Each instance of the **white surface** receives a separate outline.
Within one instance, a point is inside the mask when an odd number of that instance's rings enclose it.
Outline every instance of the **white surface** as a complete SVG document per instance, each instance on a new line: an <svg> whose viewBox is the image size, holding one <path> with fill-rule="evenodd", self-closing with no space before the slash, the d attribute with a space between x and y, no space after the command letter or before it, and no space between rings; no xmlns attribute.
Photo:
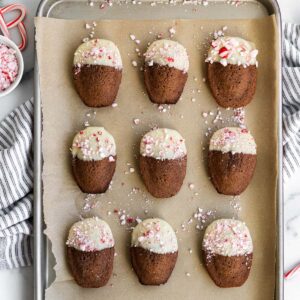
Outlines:
<svg viewBox="0 0 300 300"><path fill-rule="evenodd" d="M297 263L300 262L300 186L299 182L300 178L300 172L286 185L285 193L285 270ZM0 299L11 300L33 300L33 277L32 268L25 268L17 270L10 270L0 271ZM10 95L1 99L0 119L21 103L33 96L33 78L32 73L26 75L19 87ZM32 17L35 13L39 0L19 0L18 2L25 4L31 17L26 22L27 28L31 27L29 38L30 44L24 56L25 64L25 70L29 70L33 65L33 31L32 27L33 21ZM283 21L290 22L300 23L300 5L299 0L278 0L282 11ZM285 282L285 300L300 300L300 275L289 281ZM8 4L14 2L11 0L0 1L0 4Z"/></svg>

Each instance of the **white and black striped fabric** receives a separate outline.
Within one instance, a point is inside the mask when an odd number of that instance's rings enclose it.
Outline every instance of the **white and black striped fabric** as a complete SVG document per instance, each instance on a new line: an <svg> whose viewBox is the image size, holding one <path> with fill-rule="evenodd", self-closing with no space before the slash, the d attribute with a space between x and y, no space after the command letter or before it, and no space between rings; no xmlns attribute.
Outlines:
<svg viewBox="0 0 300 300"><path fill-rule="evenodd" d="M283 162L284 168L284 175L291 176L300 166L300 25L290 24L284 24L283 31L283 83L283 144L284 158Z"/></svg>
<svg viewBox="0 0 300 300"><path fill-rule="evenodd" d="M32 263L32 216L33 196L32 192L33 186L33 163L32 140L33 114L33 100L29 100L7 116L0 124L0 269L8 269L31 265Z"/></svg>

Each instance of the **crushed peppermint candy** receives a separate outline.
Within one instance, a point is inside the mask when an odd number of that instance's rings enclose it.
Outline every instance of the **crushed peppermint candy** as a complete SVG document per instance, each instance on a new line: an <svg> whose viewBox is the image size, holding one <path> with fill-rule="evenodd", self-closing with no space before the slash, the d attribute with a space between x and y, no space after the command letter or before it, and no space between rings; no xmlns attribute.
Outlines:
<svg viewBox="0 0 300 300"><path fill-rule="evenodd" d="M245 122L245 110L242 106L241 108L236 108L233 110L233 114L232 118L233 122L239 126L239 127L244 128L246 127Z"/></svg>
<svg viewBox="0 0 300 300"><path fill-rule="evenodd" d="M133 217L129 214L125 212L127 211L123 209L114 209L114 214L117 215L117 216L119 220L119 224L122 226L128 225L132 227L133 226L141 222L141 219L137 216L138 217Z"/></svg>
<svg viewBox="0 0 300 300"><path fill-rule="evenodd" d="M84 199L84 202L82 208L82 212L83 214L88 213L96 207L99 203L99 202L96 197L96 194L87 194Z"/></svg>
<svg viewBox="0 0 300 300"><path fill-rule="evenodd" d="M175 130L164 128L158 128L151 131L144 135L141 141L140 148L140 155L147 157L153 157L160 160L169 159L176 159L183 158L187 153L186 144L185 146L185 141L181 135Z"/></svg>
<svg viewBox="0 0 300 300"><path fill-rule="evenodd" d="M122 61L121 56L119 50L115 44L111 41L103 39L94 39L90 40L86 38L85 42L79 46L74 55L74 59L73 63L76 69L74 73L79 73L83 65L101 65L113 67L117 69L122 69Z"/></svg>
<svg viewBox="0 0 300 300"><path fill-rule="evenodd" d="M158 111L164 113L168 112L169 110L170 112L171 106L169 105L164 105L160 104L162 105L154 105L157 106Z"/></svg>
<svg viewBox="0 0 300 300"><path fill-rule="evenodd" d="M220 110L218 110L216 115L213 121L214 124L221 120L222 120L222 114Z"/></svg>
<svg viewBox="0 0 300 300"><path fill-rule="evenodd" d="M221 151L222 153L226 153L230 152L234 154L236 153L240 153L256 155L256 143L253 137L250 133L247 128L233 127L224 127L224 128L217 130L213 135L210 141L209 150L212 151Z"/></svg>
<svg viewBox="0 0 300 300"><path fill-rule="evenodd" d="M114 239L111 230L109 226L106 222L102 220L97 217L93 217L91 218L84 219L81 221L77 222L71 227L66 244L70 247L72 247L78 250L87 252L98 251L109 248L114 247Z"/></svg>
<svg viewBox="0 0 300 300"><path fill-rule="evenodd" d="M141 247L152 252L161 254L168 253L173 253L178 251L178 245L176 236L174 231L170 225L165 221L161 219L155 218L147 219L139 223L134 229L132 233L132 237L131 244L132 247Z"/></svg>
<svg viewBox="0 0 300 300"><path fill-rule="evenodd" d="M214 38L211 43L211 46L206 59L205 62L211 63L218 62L225 66L231 64L246 67L253 65L259 66L256 58L258 54L258 50L255 48L255 44L238 37L233 37L223 36L223 32L221 31L219 32L215 32Z"/></svg>
<svg viewBox="0 0 300 300"><path fill-rule="evenodd" d="M195 188L195 185L192 183L189 184L189 189L192 190Z"/></svg>
<svg viewBox="0 0 300 300"><path fill-rule="evenodd" d="M112 156L116 156L116 147L114 139L110 133L106 131L103 127L87 127L76 135L73 141L71 151L74 158L77 157L77 158L85 161L100 160L111 157Z"/></svg>
<svg viewBox="0 0 300 300"><path fill-rule="evenodd" d="M166 65L181 70L185 73L189 70L189 62L188 55L186 49L182 45L177 42L171 40L164 39L160 40L155 40L149 47L144 55L145 57L145 62L151 67L154 63L160 65Z"/></svg>
<svg viewBox="0 0 300 300"><path fill-rule="evenodd" d="M6 45L2 44L0 44L0 91L2 92L9 88L15 81L18 75L19 70L18 59L17 61L16 51Z"/></svg>
<svg viewBox="0 0 300 300"><path fill-rule="evenodd" d="M211 255L234 256L246 255L253 252L253 248L252 239L249 231L246 225L242 222L238 220L230 219L220 219L211 223L207 228L205 232L202 247L205 251Z"/></svg>
<svg viewBox="0 0 300 300"><path fill-rule="evenodd" d="M115 158L113 156L109 156L109 162L115 162Z"/></svg>
<svg viewBox="0 0 300 300"><path fill-rule="evenodd" d="M135 41L136 38L135 35L131 34L129 35L131 40L134 41Z"/></svg>
<svg viewBox="0 0 300 300"><path fill-rule="evenodd" d="M176 32L175 28L174 27L170 27L172 28L169 28L170 37L172 38L172 36L173 38Z"/></svg>
<svg viewBox="0 0 300 300"><path fill-rule="evenodd" d="M235 212L237 216L238 214L242 209L240 202L239 201L238 202L239 198L238 196L234 196L233 199L230 200L230 205L233 209Z"/></svg>
<svg viewBox="0 0 300 300"><path fill-rule="evenodd" d="M134 118L133 121L134 125L139 125L140 123L140 119L138 118Z"/></svg>
<svg viewBox="0 0 300 300"><path fill-rule="evenodd" d="M241 0L228 0L226 3L232 6L238 7L239 6L243 3L242 2Z"/></svg>
<svg viewBox="0 0 300 300"><path fill-rule="evenodd" d="M134 59L132 62L132 66L135 67L139 66L138 65L138 64Z"/></svg>
<svg viewBox="0 0 300 300"><path fill-rule="evenodd" d="M216 210L205 210L199 207L198 207L196 211L194 212L193 217L193 218L197 223L195 227L198 230L202 230L206 227L207 223L211 222L214 218L215 219Z"/></svg>

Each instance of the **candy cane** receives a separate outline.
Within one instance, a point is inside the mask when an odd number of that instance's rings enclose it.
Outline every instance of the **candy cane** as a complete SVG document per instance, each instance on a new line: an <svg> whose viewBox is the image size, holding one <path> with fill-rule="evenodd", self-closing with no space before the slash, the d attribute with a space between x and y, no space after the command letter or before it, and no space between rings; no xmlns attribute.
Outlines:
<svg viewBox="0 0 300 300"><path fill-rule="evenodd" d="M296 275L296 274L300 272L300 264L297 265L286 273L284 274L284 278L288 280L289 279L290 279Z"/></svg>
<svg viewBox="0 0 300 300"><path fill-rule="evenodd" d="M21 51L25 49L27 42L27 33L23 21L26 15L26 7L20 4L13 4L5 6L4 8L0 8L0 29L5 37L10 38L10 34L9 29L11 29L15 27L18 27L20 36L21 38L21 42L18 46ZM13 20L7 23L6 23L4 18L4 14L13 11L19 11L19 14L16 19Z"/></svg>

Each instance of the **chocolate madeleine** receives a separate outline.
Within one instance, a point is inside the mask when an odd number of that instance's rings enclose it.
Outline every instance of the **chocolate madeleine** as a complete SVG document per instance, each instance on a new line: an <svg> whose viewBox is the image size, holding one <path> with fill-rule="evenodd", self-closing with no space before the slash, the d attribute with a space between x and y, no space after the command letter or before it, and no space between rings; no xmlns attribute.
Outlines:
<svg viewBox="0 0 300 300"><path fill-rule="evenodd" d="M258 52L253 43L237 37L218 37L217 39L213 40L206 61L208 64L208 82L213 95L219 105L225 108L236 108L245 106L249 104L253 98L256 90L257 72L258 63L256 59Z"/></svg>
<svg viewBox="0 0 300 300"><path fill-rule="evenodd" d="M114 252L114 239L109 225L104 221L96 217L85 219L76 223L71 227L67 241L67 261L72 274L77 284L85 288L98 288L106 285L110 278L113 270Z"/></svg>
<svg viewBox="0 0 300 300"><path fill-rule="evenodd" d="M120 53L116 45L110 41L102 39L94 39L82 44L75 52L73 66L73 79L75 88L82 101L89 107L99 107L110 106L116 99L122 76L122 61Z"/></svg>
<svg viewBox="0 0 300 300"><path fill-rule="evenodd" d="M175 41L162 39L164 40L157 40L151 44L144 55L145 56L144 75L145 86L150 99L153 103L162 104L176 104L178 101L182 93L188 77L189 62L186 50L182 45Z"/></svg>
<svg viewBox="0 0 300 300"><path fill-rule="evenodd" d="M245 223L238 220L228 219L221 219L215 221L208 226L205 232L202 247L202 254L205 266L210 276L217 286L225 288L242 286L248 278L252 264L253 254L253 246L250 233Z"/></svg>
<svg viewBox="0 0 300 300"><path fill-rule="evenodd" d="M160 127L159 129L155 129L149 132L142 138L140 146L140 156L139 163L141 175L147 189L155 198L167 198L176 195L179 191L183 183L186 174L187 158L187 152L184 139L177 131Z"/></svg>
<svg viewBox="0 0 300 300"><path fill-rule="evenodd" d="M117 156L116 155L116 147L114 139L103 127L89 127L79 132L74 138L72 146L72 168L74 177L81 190L85 193L97 194L98 193L104 193L108 188L115 172Z"/></svg>
<svg viewBox="0 0 300 300"><path fill-rule="evenodd" d="M131 249L131 255L132 265L138 277L141 284L148 285L158 285L166 283L171 275L176 263L178 254L178 247L176 235L171 226L163 220L156 218L145 220L137 225L134 229L132 234Z"/></svg>
<svg viewBox="0 0 300 300"><path fill-rule="evenodd" d="M214 133L210 141L208 157L208 167L212 183L219 193L227 195L239 195L246 190L254 174L257 159L256 152L256 144L254 139L248 130L236 127L227 127L219 130Z"/></svg>

